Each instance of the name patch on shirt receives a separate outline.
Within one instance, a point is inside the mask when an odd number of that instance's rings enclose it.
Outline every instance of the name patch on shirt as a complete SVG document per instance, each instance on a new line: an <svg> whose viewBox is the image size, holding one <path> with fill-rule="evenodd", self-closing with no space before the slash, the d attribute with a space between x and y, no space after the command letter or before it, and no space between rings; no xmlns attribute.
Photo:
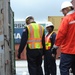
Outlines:
<svg viewBox="0 0 75 75"><path fill-rule="evenodd" d="M23 32L27 31L25 30L27 29L23 29Z"/></svg>
<svg viewBox="0 0 75 75"><path fill-rule="evenodd" d="M74 20L70 22L68 23L71 24L75 23L75 20Z"/></svg>

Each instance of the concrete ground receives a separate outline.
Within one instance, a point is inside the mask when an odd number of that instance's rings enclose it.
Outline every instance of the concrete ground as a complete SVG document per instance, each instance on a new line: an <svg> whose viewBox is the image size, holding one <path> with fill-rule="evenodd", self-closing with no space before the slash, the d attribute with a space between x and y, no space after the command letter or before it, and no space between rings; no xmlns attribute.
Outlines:
<svg viewBox="0 0 75 75"><path fill-rule="evenodd" d="M26 60L22 61L23 60L20 61L16 61L16 75L29 75L27 65L27 61ZM60 75L59 66L59 64L60 60L56 60L57 68L57 75ZM42 62L42 66L43 68L43 63ZM45 69L43 69L43 70L44 70Z"/></svg>
<svg viewBox="0 0 75 75"><path fill-rule="evenodd" d="M14 62L16 63L16 75L29 75L27 65L27 61L25 59L24 61L20 60L22 61L18 61ZM61 60L56 60L57 68L57 75L60 75L59 65L60 61ZM42 69L43 67L43 62L42 64ZM72 75L74 74L69 74ZM43 70L44 72L44 69Z"/></svg>

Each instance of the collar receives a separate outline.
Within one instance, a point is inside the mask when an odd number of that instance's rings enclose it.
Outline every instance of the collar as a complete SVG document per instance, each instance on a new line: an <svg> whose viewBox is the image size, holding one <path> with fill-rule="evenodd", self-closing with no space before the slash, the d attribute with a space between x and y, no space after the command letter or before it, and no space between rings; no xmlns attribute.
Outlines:
<svg viewBox="0 0 75 75"><path fill-rule="evenodd" d="M75 12L73 9L72 11L68 12L67 15L71 14Z"/></svg>
<svg viewBox="0 0 75 75"><path fill-rule="evenodd" d="M33 23L37 23L34 21L30 22Z"/></svg>

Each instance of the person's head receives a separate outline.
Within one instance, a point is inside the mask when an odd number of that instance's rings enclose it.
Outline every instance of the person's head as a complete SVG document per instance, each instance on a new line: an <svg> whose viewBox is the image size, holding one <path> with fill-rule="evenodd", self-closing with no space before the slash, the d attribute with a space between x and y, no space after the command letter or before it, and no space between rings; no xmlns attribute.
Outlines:
<svg viewBox="0 0 75 75"><path fill-rule="evenodd" d="M50 33L53 31L54 27L53 23L51 22L47 22L46 25L46 30Z"/></svg>
<svg viewBox="0 0 75 75"><path fill-rule="evenodd" d="M64 15L65 16L69 11L74 10L74 8L71 2L67 1L66 1L62 3L61 7L61 11Z"/></svg>
<svg viewBox="0 0 75 75"><path fill-rule="evenodd" d="M25 21L27 25L33 22L34 22L34 17L30 16L27 16Z"/></svg>

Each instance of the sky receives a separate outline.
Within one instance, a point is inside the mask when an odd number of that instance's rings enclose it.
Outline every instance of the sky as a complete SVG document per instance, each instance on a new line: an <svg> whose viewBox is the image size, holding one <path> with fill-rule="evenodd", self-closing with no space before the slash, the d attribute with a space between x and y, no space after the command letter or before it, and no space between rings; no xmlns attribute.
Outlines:
<svg viewBox="0 0 75 75"><path fill-rule="evenodd" d="M61 6L62 2L63 2L66 0L10 0L10 4L12 9L14 13L14 20L17 21L25 21L25 19L26 17L31 15L32 16L36 19L34 20L38 22L43 22L48 20L48 16L63 16L63 15L60 11ZM71 1L72 0L67 0L67 1Z"/></svg>

